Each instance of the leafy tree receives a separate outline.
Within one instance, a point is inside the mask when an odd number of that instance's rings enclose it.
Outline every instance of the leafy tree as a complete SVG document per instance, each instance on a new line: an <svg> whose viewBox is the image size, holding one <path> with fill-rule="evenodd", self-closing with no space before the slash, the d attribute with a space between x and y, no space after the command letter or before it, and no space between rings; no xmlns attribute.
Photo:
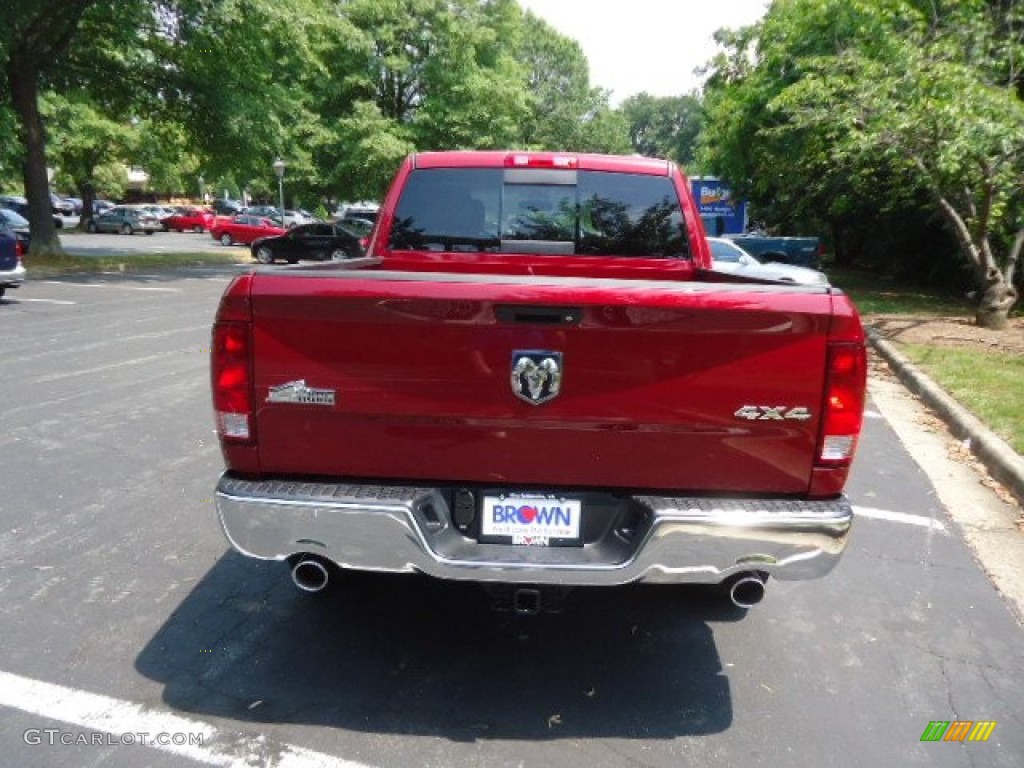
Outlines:
<svg viewBox="0 0 1024 768"><path fill-rule="evenodd" d="M172 121L190 138L197 167L188 169L179 183L187 189L195 186L191 179L202 173L207 179L222 179L229 188L241 186L276 192L277 184L272 165L277 157L287 162L286 189L307 189L315 184L313 153L323 131L317 112L318 83L329 77L328 57L341 25L328 0L294 0L284 3L267 0L203 0L198 7L184 2L176 6L172 33L154 41L163 45L155 53L164 64L166 81L158 114L160 122Z"/></svg>
<svg viewBox="0 0 1024 768"><path fill-rule="evenodd" d="M84 93L79 92L65 97L46 93L41 100L41 111L46 117L47 126L52 138L49 155L58 170L57 181L67 188L75 189L83 199L82 222L92 218L92 206L98 190L102 189L108 194L121 195L126 175L123 163L138 141L138 133L130 125L112 120L101 113ZM108 187L97 187L98 179L104 179Z"/></svg>
<svg viewBox="0 0 1024 768"><path fill-rule="evenodd" d="M700 98L695 94L673 97L656 97L644 92L627 98L620 107L629 125L629 136L634 151L646 156L667 158L685 166L693 166L696 158L697 139L703 127L703 108Z"/></svg>
<svg viewBox="0 0 1024 768"><path fill-rule="evenodd" d="M30 223L33 233L31 252L36 254L60 251L60 244L50 212L49 185L47 175L46 134L39 106L39 94L45 75L67 51L86 11L95 4L95 0L35 0L35 2L18 4L5 11L4 22L0 27L0 59L4 63L3 72L5 90L19 123L19 140L24 150L23 173L24 186L30 207Z"/></svg>
<svg viewBox="0 0 1024 768"><path fill-rule="evenodd" d="M462 7L455 5L452 12L439 14L435 24L436 42L431 56L423 63L423 99L412 122L417 145L428 149L487 148L507 147L519 138L519 127L527 109L527 95L513 50L502 42L494 30L485 24L485 19L473 3Z"/></svg>
<svg viewBox="0 0 1024 768"><path fill-rule="evenodd" d="M327 56L329 76L314 86L321 131L311 144L316 166L322 170L325 196L351 199L381 196L403 156L413 150L498 147L516 144L527 109L527 95L514 44L520 12L512 0L481 3L474 0L352 0L337 3L338 19L333 47Z"/></svg>
<svg viewBox="0 0 1024 768"><path fill-rule="evenodd" d="M347 200L379 199L384 193L403 158L415 149L408 128L385 117L375 103L362 101L355 104L349 116L339 119L333 139L334 144L327 147L326 157L334 158L334 166L323 166L322 171L334 181L333 189L340 190Z"/></svg>
<svg viewBox="0 0 1024 768"><path fill-rule="evenodd" d="M589 86L589 64L578 42L560 34L543 20L528 12L523 17L518 56L524 65L530 108L522 128L522 140L526 146L542 149L623 153L630 151L627 125L622 115L609 107L607 91Z"/></svg>
<svg viewBox="0 0 1024 768"><path fill-rule="evenodd" d="M728 39L734 46L731 56L716 62L707 97L711 128L705 135L708 160L754 200L766 202L774 216L797 219L818 213L836 220L852 211L881 213L901 208L912 210L925 199L952 232L979 288L978 323L1001 328L1018 295L1013 282L1024 239L1024 204L1020 181L1024 168L1024 107L1014 85L1022 49L1019 38L1006 38L1005 29L1018 29L993 10L1000 5L972 0L952 4L890 0L793 0L775 4L761 23Z"/></svg>
<svg viewBox="0 0 1024 768"><path fill-rule="evenodd" d="M4 24L0 29L0 50L5 86L0 102L8 101L18 118L24 186L29 201L33 253L60 252L60 244L50 212L47 147L48 137L41 110L41 94L52 88L62 93L88 93L96 116L117 116L129 123L131 117L161 109L173 91L168 84L175 71L163 55L175 37L177 21L187 15L198 16L217 0L34 0L17 4L5 13Z"/></svg>

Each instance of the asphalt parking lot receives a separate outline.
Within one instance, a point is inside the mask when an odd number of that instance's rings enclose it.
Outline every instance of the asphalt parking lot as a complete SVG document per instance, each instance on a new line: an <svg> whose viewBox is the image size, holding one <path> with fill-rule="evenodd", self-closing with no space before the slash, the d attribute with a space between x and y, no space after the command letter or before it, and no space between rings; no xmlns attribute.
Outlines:
<svg viewBox="0 0 1024 768"><path fill-rule="evenodd" d="M62 245L68 253L78 256L97 256L172 253L200 253L207 252L220 253L229 252L248 253L248 246L239 245L225 246L214 240L207 232L201 233L157 232L152 235L139 234L127 235L98 233L94 234L65 230L60 233Z"/></svg>
<svg viewBox="0 0 1024 768"><path fill-rule="evenodd" d="M648 587L573 591L562 613L529 618L494 612L476 588L409 577L354 574L328 595L300 595L280 564L253 562L230 551L217 523L210 495L221 468L208 395L208 333L219 295L235 270L208 268L138 275L98 275L30 281L0 301L3 340L0 522L0 743L4 764L24 766L140 765L427 766L850 766L890 765L1019 766L1024 762L1024 636L1018 617L976 560L924 471L916 464L877 405L872 403L849 491L859 513L849 549L837 569L819 582L771 583L763 604L742 613L706 591ZM987 742L921 742L931 721L995 721ZM131 241L179 246L210 236L164 233ZM150 744L160 733L202 735L201 744ZM67 235L68 250L87 246L93 235Z"/></svg>

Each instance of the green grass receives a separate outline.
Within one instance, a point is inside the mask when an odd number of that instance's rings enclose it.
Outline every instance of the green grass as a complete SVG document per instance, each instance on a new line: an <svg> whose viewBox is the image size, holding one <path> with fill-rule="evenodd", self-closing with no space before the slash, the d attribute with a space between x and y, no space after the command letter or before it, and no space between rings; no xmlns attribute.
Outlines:
<svg viewBox="0 0 1024 768"><path fill-rule="evenodd" d="M217 266L252 262L251 255L247 252L207 253L114 254L106 256L79 256L67 254L39 256L28 255L24 261L30 279L68 274L111 272L139 272L157 269L196 266Z"/></svg>
<svg viewBox="0 0 1024 768"><path fill-rule="evenodd" d="M896 342L899 349L943 389L971 411L1018 452L1024 455L1024 356L981 348ZM943 317L972 317L975 311L966 300L936 291L901 285L886 277L862 270L826 268L831 282L851 296L868 325L872 315L903 315L925 319Z"/></svg>
<svg viewBox="0 0 1024 768"><path fill-rule="evenodd" d="M974 313L966 300L938 292L916 287L900 285L888 277L867 271L826 267L826 272L832 284L847 293L854 301L862 315L885 314L939 316L969 316Z"/></svg>
<svg viewBox="0 0 1024 768"><path fill-rule="evenodd" d="M1016 452L1024 454L1024 386L1024 356L1019 355L955 347L943 347L914 344L901 344L900 349L917 365L945 390L970 410L1012 446Z"/></svg>

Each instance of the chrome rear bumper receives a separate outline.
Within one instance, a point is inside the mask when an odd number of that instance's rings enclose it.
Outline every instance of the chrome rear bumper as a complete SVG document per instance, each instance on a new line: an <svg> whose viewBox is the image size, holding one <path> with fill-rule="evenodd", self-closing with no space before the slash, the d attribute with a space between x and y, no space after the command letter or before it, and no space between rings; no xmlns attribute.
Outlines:
<svg viewBox="0 0 1024 768"><path fill-rule="evenodd" d="M359 484L245 480L224 474L215 493L220 522L233 548L254 558L282 560L300 553L318 554L344 568L385 572L419 572L439 578L485 582L593 586L638 582L715 584L741 572L758 571L786 580L818 578L830 572L842 554L852 522L853 510L846 497L823 501L634 496L630 502L642 512L640 524L627 528L610 525L600 540L577 547L521 547L480 543L455 528L444 491L440 488Z"/></svg>

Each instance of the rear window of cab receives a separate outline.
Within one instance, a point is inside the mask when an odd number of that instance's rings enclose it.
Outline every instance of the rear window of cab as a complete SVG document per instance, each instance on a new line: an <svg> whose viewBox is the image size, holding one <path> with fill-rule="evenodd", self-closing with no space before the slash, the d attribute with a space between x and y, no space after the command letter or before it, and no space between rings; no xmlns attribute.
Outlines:
<svg viewBox="0 0 1024 768"><path fill-rule="evenodd" d="M673 183L669 177L626 173L552 169L432 168L414 170L406 180L389 237L390 249L400 251L498 252L655 258L690 258L685 221Z"/></svg>

